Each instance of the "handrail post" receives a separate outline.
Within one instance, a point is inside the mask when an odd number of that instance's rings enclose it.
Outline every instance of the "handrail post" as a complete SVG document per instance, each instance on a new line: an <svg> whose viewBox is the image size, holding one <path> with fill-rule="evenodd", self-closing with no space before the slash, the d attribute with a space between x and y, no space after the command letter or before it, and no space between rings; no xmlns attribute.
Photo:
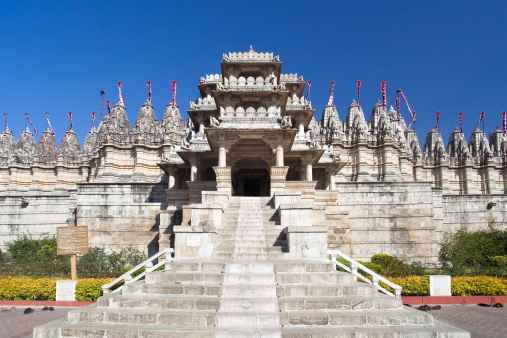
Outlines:
<svg viewBox="0 0 507 338"><path fill-rule="evenodd" d="M372 283L372 284L378 292L379 282L379 278L375 277L377 276L371 275L370 274L370 279Z"/></svg>
<svg viewBox="0 0 507 338"><path fill-rule="evenodd" d="M108 284L102 286L102 290L104 295L107 294L111 293L110 292L110 288L106 286Z"/></svg>
<svg viewBox="0 0 507 338"><path fill-rule="evenodd" d="M402 290L401 288L396 288L395 290L394 288L395 297L397 298L401 298L401 294Z"/></svg>
<svg viewBox="0 0 507 338"><path fill-rule="evenodd" d="M355 276L355 277L357 281L358 270L358 266L351 262L350 263L351 274Z"/></svg>

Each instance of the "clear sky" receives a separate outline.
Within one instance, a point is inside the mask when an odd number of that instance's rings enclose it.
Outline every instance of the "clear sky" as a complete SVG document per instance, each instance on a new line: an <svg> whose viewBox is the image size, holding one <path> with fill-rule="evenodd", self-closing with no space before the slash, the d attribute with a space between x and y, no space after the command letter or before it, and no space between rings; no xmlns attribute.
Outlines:
<svg viewBox="0 0 507 338"><path fill-rule="evenodd" d="M91 126L91 111L97 112L96 127L100 121L100 89L113 104L118 100L117 81L121 81L128 116L132 127L147 96L146 80L152 82L152 102L159 121L172 97L171 80L177 80L177 102L185 120L189 102L198 98L198 77L220 72L222 53L247 51L251 44L257 52L272 52L281 57L283 73L297 73L312 82L311 99L318 120L327 101L331 81L336 80L335 101L341 120L345 119L350 102L357 98L356 81L362 80L361 101L367 120L376 101L381 98L381 81L386 81L388 106L395 105L396 89L403 89L411 106L417 113L416 129L422 147L427 133L436 121L436 111L441 111L440 129L446 143L454 126L459 126L459 111L463 111L464 129L467 140L479 119L481 111L485 111L485 127L487 134L502 123L501 112L507 110L507 1L312 1L98 1L4 1L0 2L0 114L8 113L8 124L16 139L25 127L24 113L28 112L40 135L46 127L45 112L49 112L58 145L69 126L68 111L73 112L74 127L81 144ZM406 121L410 120L406 106L402 105L402 114Z"/></svg>

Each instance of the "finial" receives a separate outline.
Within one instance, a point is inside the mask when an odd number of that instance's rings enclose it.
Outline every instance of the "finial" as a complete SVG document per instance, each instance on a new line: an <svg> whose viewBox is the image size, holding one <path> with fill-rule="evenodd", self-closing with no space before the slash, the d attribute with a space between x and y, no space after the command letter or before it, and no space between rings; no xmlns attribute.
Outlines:
<svg viewBox="0 0 507 338"><path fill-rule="evenodd" d="M250 47L249 51L252 52L253 52L253 48L251 44Z"/></svg>

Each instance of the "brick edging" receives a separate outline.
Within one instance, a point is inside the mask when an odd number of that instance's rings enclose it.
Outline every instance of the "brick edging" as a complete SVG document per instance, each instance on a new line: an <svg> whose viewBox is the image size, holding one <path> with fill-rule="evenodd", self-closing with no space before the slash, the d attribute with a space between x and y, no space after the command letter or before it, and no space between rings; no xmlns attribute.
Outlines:
<svg viewBox="0 0 507 338"><path fill-rule="evenodd" d="M92 304L96 302L91 302L69 301L39 301L17 300L0 300L0 306L36 306L71 307L80 307Z"/></svg>
<svg viewBox="0 0 507 338"><path fill-rule="evenodd" d="M410 297L401 297L404 304L416 305L433 304L431 305L454 304L476 304L483 303L487 304L502 303L507 303L507 296L412 296Z"/></svg>

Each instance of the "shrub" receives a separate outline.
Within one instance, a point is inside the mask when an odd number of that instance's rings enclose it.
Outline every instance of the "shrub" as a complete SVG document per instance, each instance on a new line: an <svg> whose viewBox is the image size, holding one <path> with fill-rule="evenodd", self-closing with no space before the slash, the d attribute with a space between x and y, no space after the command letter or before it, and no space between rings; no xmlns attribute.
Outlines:
<svg viewBox="0 0 507 338"><path fill-rule="evenodd" d="M453 296L464 296L487 295L507 295L507 280L495 277L481 276L476 277L455 277L451 279L451 291Z"/></svg>
<svg viewBox="0 0 507 338"><path fill-rule="evenodd" d="M9 277L5 279L0 279L0 299L5 300L55 300L56 296L56 279L50 279L46 278L34 279L25 277L21 278L15 278Z"/></svg>
<svg viewBox="0 0 507 338"><path fill-rule="evenodd" d="M382 267L380 265L370 262L366 262L358 261L358 263L362 264L362 265L380 275L382 275L383 271ZM337 261L350 268L350 264L345 260L337 257ZM358 273L368 278L369 278L369 275L358 269ZM337 267L337 271L345 271L344 269L338 266Z"/></svg>
<svg viewBox="0 0 507 338"><path fill-rule="evenodd" d="M116 252L107 253L103 248L92 247L87 254L81 255L78 257L77 264L78 275L81 277L92 277L96 278L117 277L124 273L123 270L127 267L135 266L145 260L145 255L140 251L130 247Z"/></svg>
<svg viewBox="0 0 507 338"><path fill-rule="evenodd" d="M482 230L470 233L466 227L462 227L454 233L446 233L440 244L441 248L439 252L439 257L448 273L454 276L469 274L477 275L482 274L501 276L507 276L507 270L504 268L498 269L500 261L490 258L500 256L507 256L507 231L501 231L497 229L493 223L490 223L489 230Z"/></svg>
<svg viewBox="0 0 507 338"><path fill-rule="evenodd" d="M92 302L96 301L98 297L103 296L102 285L112 282L115 278L107 278L97 279L89 278L87 279L80 279L76 285L75 296L76 301L85 301Z"/></svg>
<svg viewBox="0 0 507 338"><path fill-rule="evenodd" d="M410 275L411 273L409 266L405 265L402 261L395 257L385 254L377 254L371 257L371 262L377 264L381 266L383 271L383 275L389 277L402 277Z"/></svg>
<svg viewBox="0 0 507 338"><path fill-rule="evenodd" d="M429 295L430 286L429 281L429 277L425 276L409 276L407 277L388 278L388 280L402 287L402 296L422 296ZM382 283L378 283L383 287L392 292L394 291L389 287Z"/></svg>
<svg viewBox="0 0 507 338"><path fill-rule="evenodd" d="M37 238L33 238L31 234L24 234L16 240L8 244L7 252L9 256L11 268L19 274L24 275L28 275L36 277L43 277L66 276L70 274L70 256L57 256L57 245L55 236L43 235Z"/></svg>

